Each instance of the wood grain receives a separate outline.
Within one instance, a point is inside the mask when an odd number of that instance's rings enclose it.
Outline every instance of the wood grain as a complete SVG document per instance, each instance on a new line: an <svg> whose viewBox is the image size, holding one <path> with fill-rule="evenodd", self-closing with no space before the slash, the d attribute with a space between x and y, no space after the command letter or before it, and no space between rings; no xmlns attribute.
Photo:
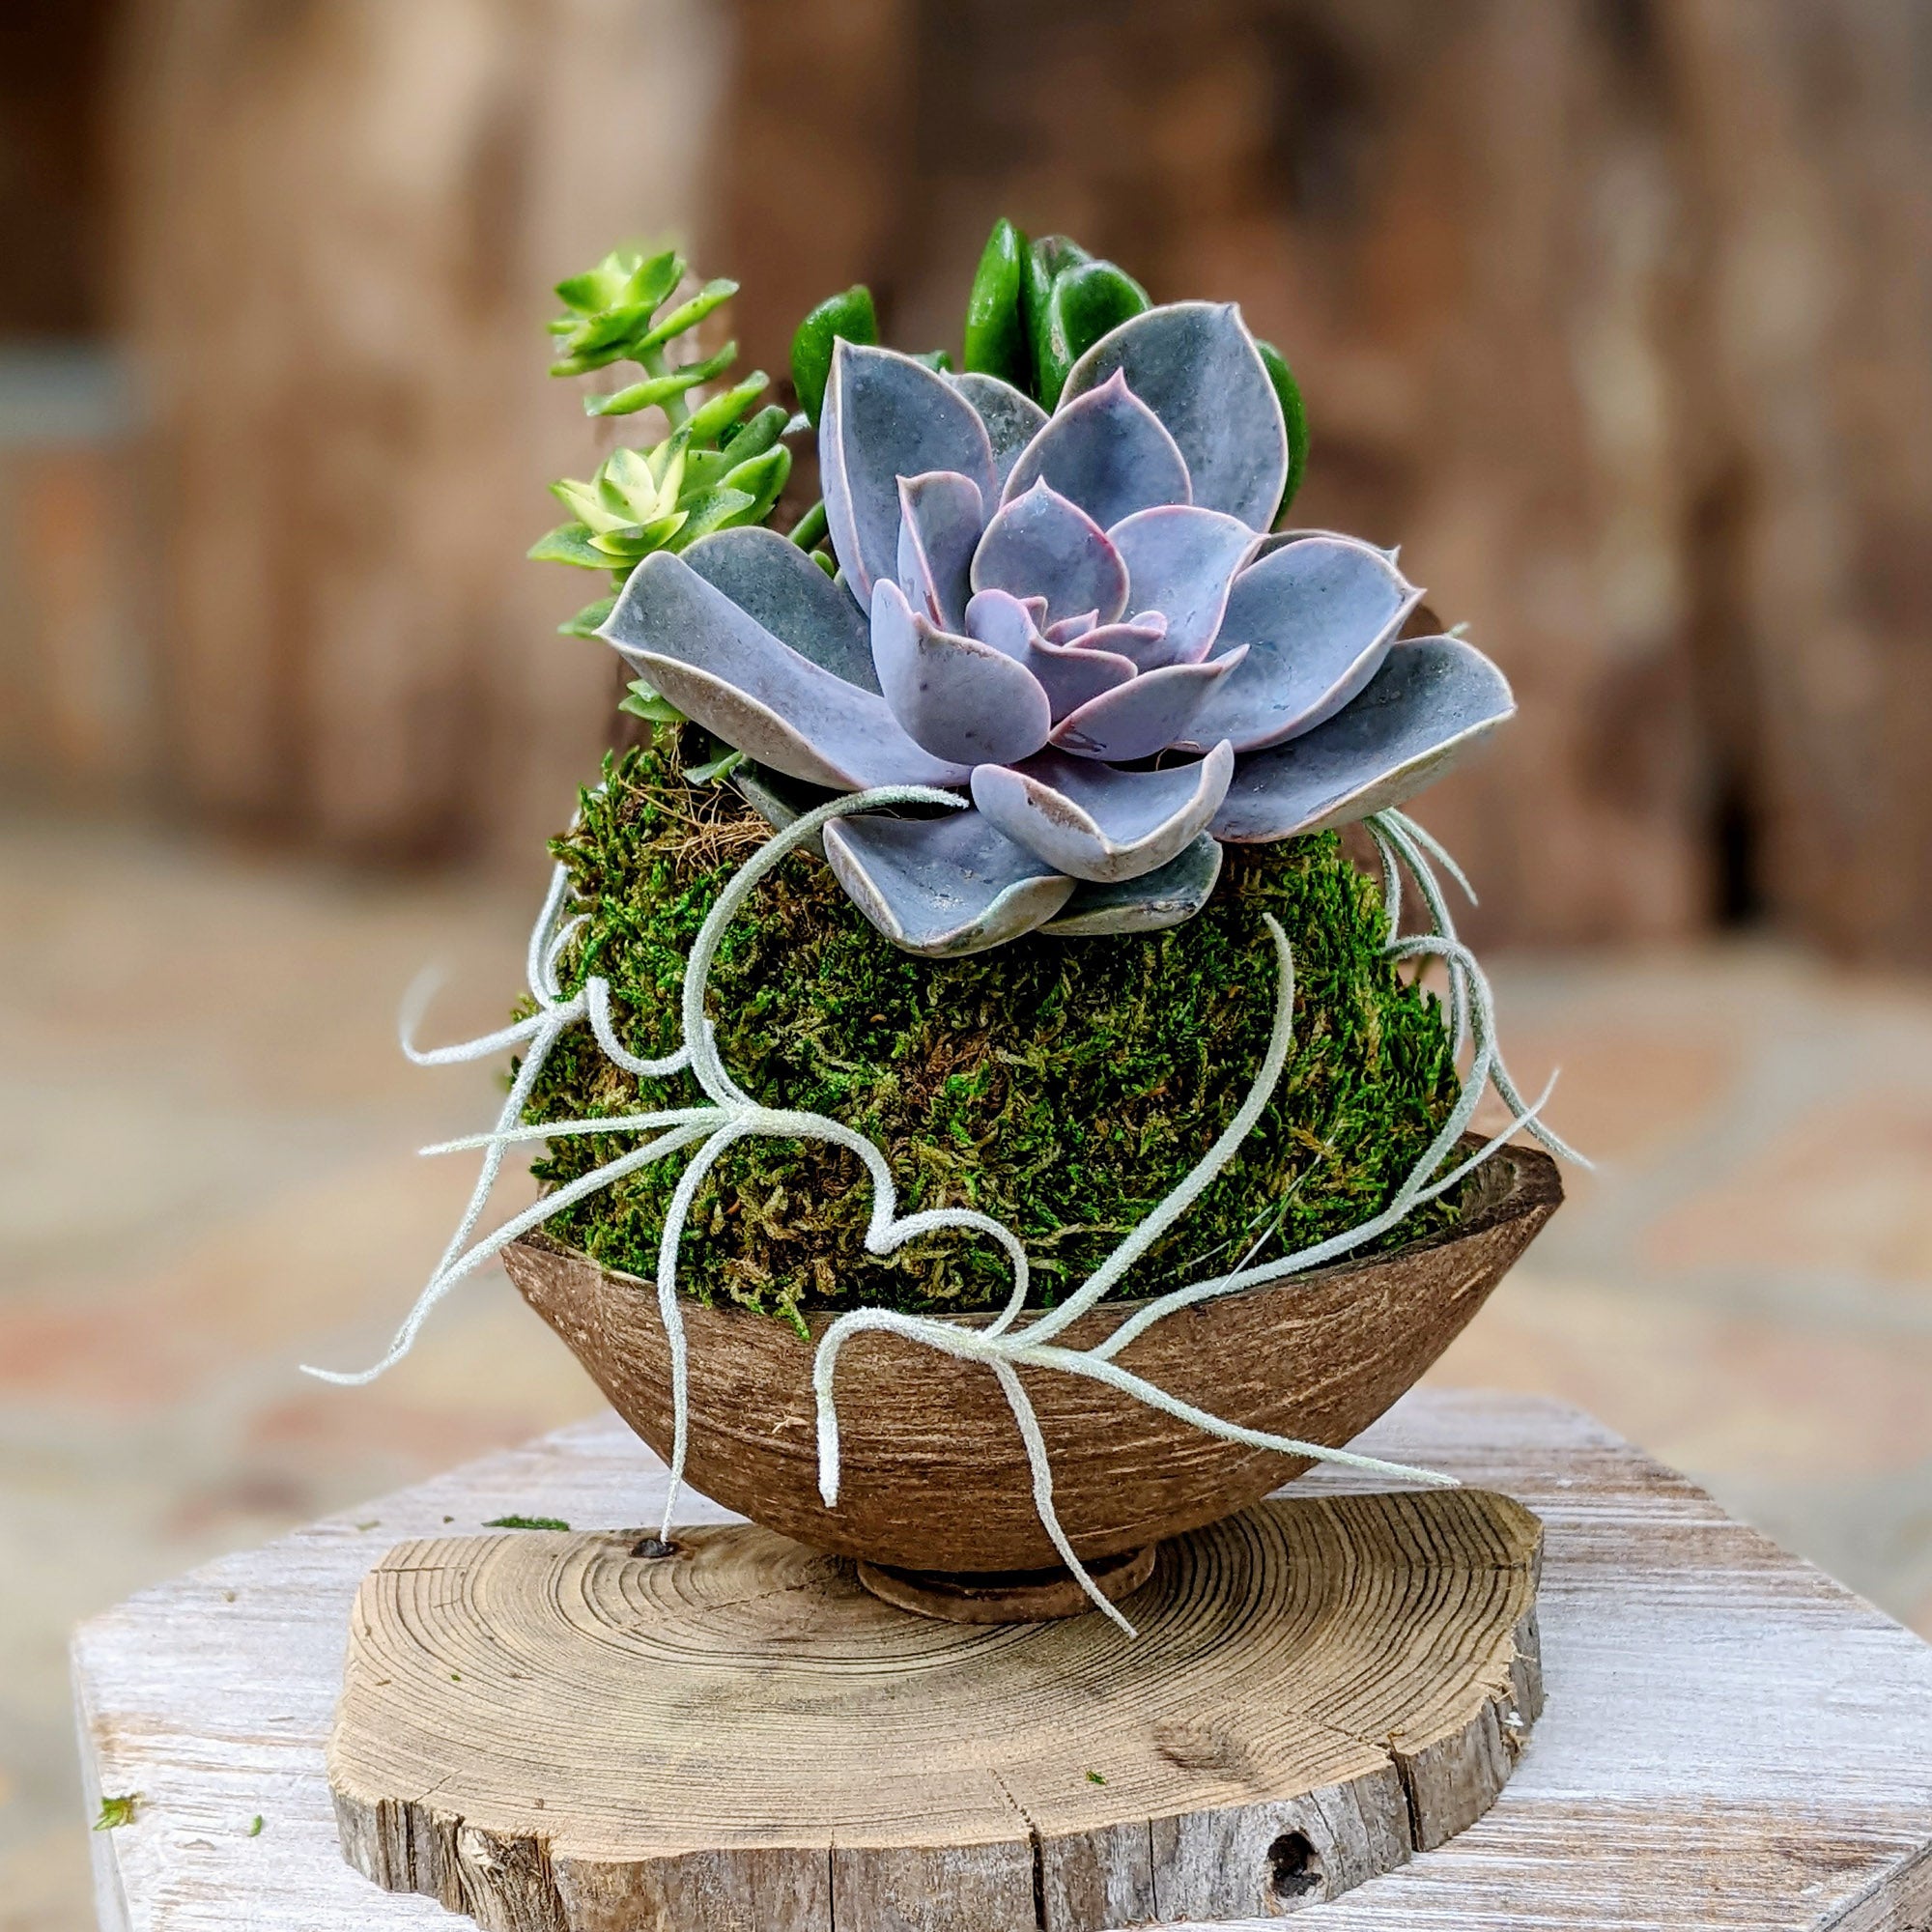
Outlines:
<svg viewBox="0 0 1932 1932"><path fill-rule="evenodd" d="M1275 1501L1162 1547L1151 1579L1129 1600L1135 1638L1097 1616L1009 1628L935 1624L881 1605L857 1582L852 1564L752 1525L681 1530L671 1556L639 1555L639 1532L501 1534L408 1541L386 1554L358 1591L328 1769L346 1856L390 1890L425 1892L502 1932L575 1932L663 1918L691 1932L750 1925L775 1932L964 1932L1036 1922L1046 1932L1097 1932L1117 1922L1269 1916L1343 1892L1471 1825L1500 1791L1542 1704L1533 1607L1541 1529L1508 1497L1471 1490Z"/></svg>
<svg viewBox="0 0 1932 1932"><path fill-rule="evenodd" d="M1514 1493L1544 1520L1546 1545L1538 1615L1551 1699L1518 1768L1491 1811L1447 1844L1305 1915L1322 1932L1552 1932L1552 1928L1720 1928L1729 1932L1921 1932L1932 1919L1932 1648L1721 1511L1707 1495L1573 1409L1547 1402L1425 1388L1405 1399L1361 1446ZM363 1576L398 1539L473 1531L505 1512L556 1516L581 1527L650 1520L662 1504L663 1468L617 1418L608 1414L149 1590L77 1633L74 1676L93 1811L101 1789L144 1795L132 1824L95 1836L102 1924L144 1932L344 1932L451 1924L435 1901L377 1890L343 1861L325 1771L324 1747L341 1688L349 1611ZM1363 1487L1346 1476L1315 1471L1293 1492L1334 1495ZM690 1519L729 1520L692 1501Z"/></svg>
<svg viewBox="0 0 1932 1932"><path fill-rule="evenodd" d="M116 62L117 305L152 413L146 459L158 558L148 622L160 648L151 736L168 794L205 813L357 855L428 855L490 845L526 866L610 742L619 668L601 648L556 637L554 626L605 586L594 575L526 563L524 551L554 519L542 492L549 477L587 475L611 439L585 426L576 388L546 378L549 286L623 239L702 224L706 128L726 71L729 22L704 0L356 0L265 10L257 0L128 0Z"/></svg>
<svg viewBox="0 0 1932 1932"><path fill-rule="evenodd" d="M922 1571L977 1572L1038 1569L1059 1560L1036 1515L1024 1448L992 1373L888 1334L863 1334L844 1349L837 1381L843 1480L837 1509L818 1494L811 1344L772 1319L738 1309L686 1304L691 1392L690 1477L710 1497L819 1548ZM1200 1304L1155 1325L1122 1350L1121 1365L1219 1417L1329 1446L1347 1443L1410 1387L1474 1314L1562 1200L1556 1165L1537 1150L1509 1148L1477 1177L1475 1199L1451 1236ZM1140 1548L1244 1508L1307 1466L1307 1462L1215 1439L1120 1393L1064 1373L1022 1370L1053 1463L1055 1506L1078 1553L1094 1559ZM670 1448L668 1359L652 1287L565 1249L527 1239L504 1253L512 1281L584 1364L615 1407L662 1456ZM1090 1348L1125 1321L1135 1303L1102 1304L1066 1331L1065 1346ZM808 1317L813 1344L833 1318Z"/></svg>

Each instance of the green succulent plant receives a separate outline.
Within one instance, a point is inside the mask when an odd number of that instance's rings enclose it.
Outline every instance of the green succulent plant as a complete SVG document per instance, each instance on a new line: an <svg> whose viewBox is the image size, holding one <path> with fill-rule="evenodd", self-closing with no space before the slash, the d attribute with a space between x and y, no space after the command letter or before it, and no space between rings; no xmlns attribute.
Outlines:
<svg viewBox="0 0 1932 1932"><path fill-rule="evenodd" d="M1031 240L1004 215L993 224L968 295L964 319L962 369L995 377L1018 389L1050 412L1056 408L1073 364L1102 336L1153 305L1146 288L1112 262L1098 259L1066 236L1048 236ZM871 292L863 283L828 298L807 313L794 335L791 355L794 387L806 421L816 425L837 339L870 345L881 339ZM1305 472L1309 443L1307 416L1296 382L1285 357L1271 343L1256 340L1283 411L1289 440L1289 469L1275 522L1288 510ZM815 505L793 532L794 541L810 550L827 534L821 506ZM944 351L917 357L939 369L952 366Z"/></svg>
<svg viewBox="0 0 1932 1932"><path fill-rule="evenodd" d="M666 307L685 279L687 265L679 252L618 249L592 269L555 285L566 312L549 325L560 353L550 373L571 378L627 360L639 365L641 380L584 401L590 416L621 416L659 407L669 424L669 434L654 445L615 449L588 480L561 479L550 487L572 516L530 548L531 558L609 572L613 593L587 606L561 627L565 635L594 636L637 562L658 550L676 552L719 529L764 523L771 516L789 474L791 456L781 440L788 418L776 403L753 411L771 384L763 370L696 402L694 393L727 377L738 349L734 341L705 358L671 362L672 347L738 292L736 282L712 279L675 306ZM647 689L634 685L624 707L662 723L681 715Z"/></svg>

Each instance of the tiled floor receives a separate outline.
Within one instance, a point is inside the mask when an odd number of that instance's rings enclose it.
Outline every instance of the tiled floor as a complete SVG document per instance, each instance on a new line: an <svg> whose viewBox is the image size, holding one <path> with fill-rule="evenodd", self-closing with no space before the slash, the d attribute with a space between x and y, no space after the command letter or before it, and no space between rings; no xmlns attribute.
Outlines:
<svg viewBox="0 0 1932 1932"><path fill-rule="evenodd" d="M491 1068L417 1071L394 1052L391 1026L398 994L426 960L458 968L430 1026L437 1037L495 1025L521 977L525 897L499 889L361 884L211 849L19 824L0 829L0 1065L8 1069L0 1138L0 1932L78 1932L90 1919L64 1679L67 1626L150 1579L587 1410L595 1398L579 1369L496 1276L459 1290L403 1368L368 1390L333 1390L296 1374L302 1360L353 1366L374 1358L440 1248L468 1180L465 1162L415 1163L415 1145L474 1123L491 1103ZM1497 972L1506 1041L1526 1086L1560 1059L1567 1070L1551 1117L1603 1162L1436 1374L1569 1396L1707 1481L1733 1506L1932 1634L1932 984L1846 978L1771 952L1730 950L1609 962L1506 962Z"/></svg>

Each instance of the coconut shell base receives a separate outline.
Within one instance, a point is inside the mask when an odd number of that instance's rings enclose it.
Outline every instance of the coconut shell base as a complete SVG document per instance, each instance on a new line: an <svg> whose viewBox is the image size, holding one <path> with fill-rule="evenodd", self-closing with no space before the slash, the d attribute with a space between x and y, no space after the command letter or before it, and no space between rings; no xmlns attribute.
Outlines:
<svg viewBox="0 0 1932 1932"><path fill-rule="evenodd" d="M1050 1570L1059 1559L1035 1512L1029 1464L1009 1409L990 1370L877 1330L857 1335L841 1350L837 1387L843 1473L838 1506L828 1509L818 1493L812 1350L834 1316L808 1316L810 1341L766 1315L686 1302L690 1389L689 1481L720 1504L816 1548L903 1571L963 1573ZM1217 1417L1329 1447L1345 1445L1407 1391L1467 1322L1562 1201L1555 1163L1539 1151L1509 1147L1477 1173L1457 1227L1431 1241L1209 1300L1177 1313L1138 1336L1119 1356L1122 1366ZM1056 1511L1083 1563L1124 1554L1233 1514L1302 1472L1309 1461L1221 1440L1098 1383L1057 1371L1020 1370L1052 1461ZM652 1285L534 1236L504 1251L516 1288L570 1347L626 1422L662 1457L672 1448L668 1353ZM1135 1302L1096 1306L1058 1339L1067 1349L1091 1348L1127 1320ZM994 1319L983 1313L952 1318L977 1327Z"/></svg>

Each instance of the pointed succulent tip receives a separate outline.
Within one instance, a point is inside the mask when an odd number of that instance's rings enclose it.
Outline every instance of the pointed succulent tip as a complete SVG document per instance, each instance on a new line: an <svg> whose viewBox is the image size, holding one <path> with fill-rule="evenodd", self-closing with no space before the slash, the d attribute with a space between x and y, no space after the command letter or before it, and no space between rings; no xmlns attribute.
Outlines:
<svg viewBox="0 0 1932 1932"><path fill-rule="evenodd" d="M1234 514L1257 532L1266 528L1279 507L1289 462L1285 421L1267 369L1235 304L1193 301L1150 308L1120 323L1082 355L1068 373L1065 391L1069 398L1097 387L1117 370L1124 371L1130 390L1151 410L1174 439L1188 468L1194 504Z"/></svg>
<svg viewBox="0 0 1932 1932"><path fill-rule="evenodd" d="M1117 883L1152 872L1179 856L1208 826L1226 796L1235 769L1232 749L1224 743L1196 764L1156 771L1130 771L1048 750L1014 766L982 765L974 772L970 785L976 807L1000 830L1067 876L1099 884Z"/></svg>
<svg viewBox="0 0 1932 1932"><path fill-rule="evenodd" d="M833 546L860 602L868 607L875 583L897 575L901 512L898 479L942 471L969 478L986 503L999 495L991 442L980 414L948 378L889 348L840 341L833 355L818 431L821 483Z"/></svg>
<svg viewBox="0 0 1932 1932"><path fill-rule="evenodd" d="M1479 651L1456 639L1441 637L1407 640L1392 648L1358 696L1314 729L1240 760L1224 805L1212 824L1217 837L1240 842L1267 842L1346 824L1404 802L1451 769L1515 714L1514 696L1501 671Z"/></svg>

